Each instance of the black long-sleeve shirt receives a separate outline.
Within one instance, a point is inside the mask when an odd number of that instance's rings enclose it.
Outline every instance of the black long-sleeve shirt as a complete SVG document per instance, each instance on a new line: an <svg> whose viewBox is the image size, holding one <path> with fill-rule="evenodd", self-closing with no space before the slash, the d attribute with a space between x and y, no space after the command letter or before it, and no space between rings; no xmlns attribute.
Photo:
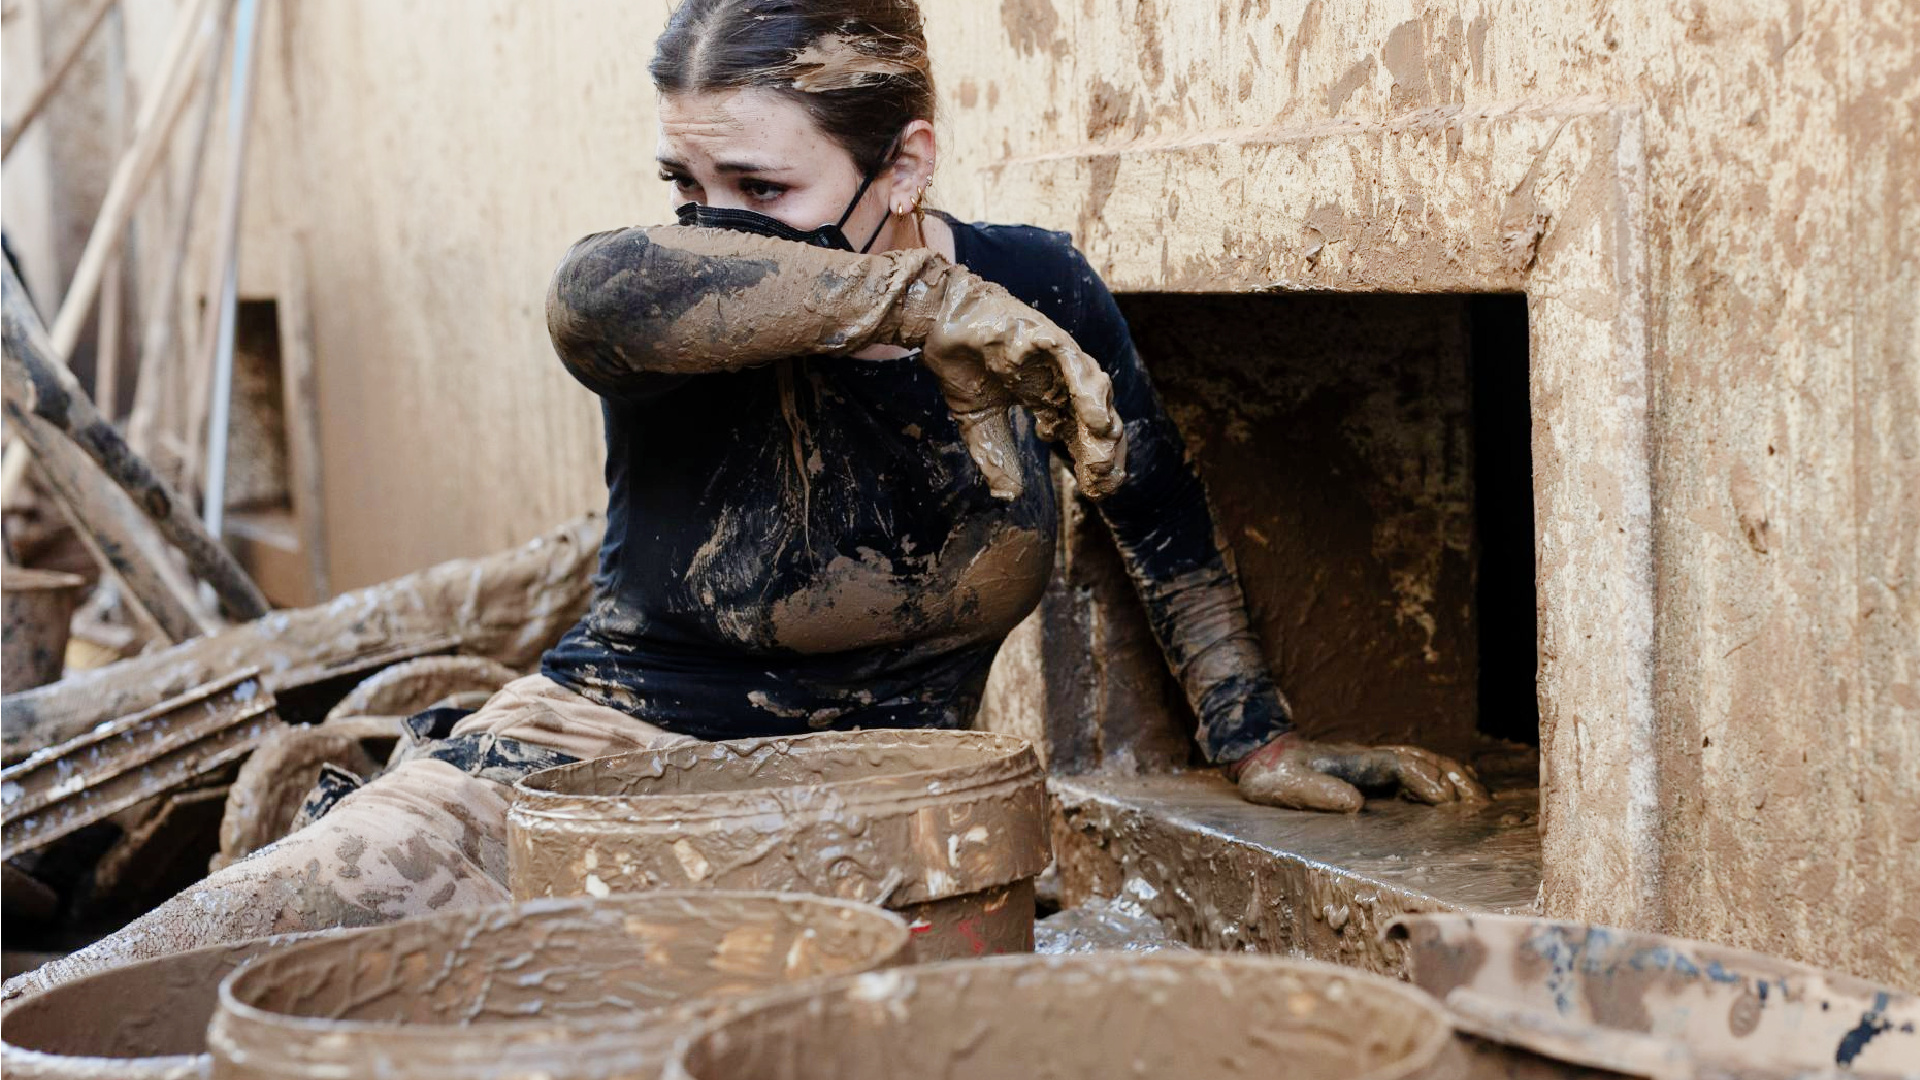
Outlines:
<svg viewBox="0 0 1920 1080"><path fill-rule="evenodd" d="M563 351L563 360L602 396L607 442L608 522L592 611L544 657L543 673L580 694L672 731L712 740L861 727L963 727L976 711L992 657L1009 630L1035 606L1053 567L1057 512L1044 446L1023 414L1018 418L1024 491L1013 501L995 499L969 456L933 375L914 357L889 361L812 354L739 370L693 375L649 375L619 384ZM1031 227L952 223L958 262L1058 323L1108 373L1128 436L1127 479L1099 505L1201 720L1199 739L1210 761L1235 760L1288 727L1287 708L1261 664L1208 665L1215 641L1196 625L1230 607L1239 636L1246 634L1242 600L1217 543L1205 492L1140 362L1114 299L1065 235Z"/></svg>

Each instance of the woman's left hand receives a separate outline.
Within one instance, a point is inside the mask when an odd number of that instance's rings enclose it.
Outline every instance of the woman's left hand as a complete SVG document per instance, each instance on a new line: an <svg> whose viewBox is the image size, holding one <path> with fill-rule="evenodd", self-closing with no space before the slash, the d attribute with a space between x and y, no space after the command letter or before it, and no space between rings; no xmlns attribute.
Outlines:
<svg viewBox="0 0 1920 1080"><path fill-rule="evenodd" d="M1251 802L1284 808L1354 813L1365 804L1361 788L1395 787L1417 801L1431 804L1486 801L1489 796L1471 769L1452 759L1410 745L1366 746L1362 744L1314 742L1289 732L1270 741L1245 758L1226 767L1228 776L1236 779L1242 796Z"/></svg>
<svg viewBox="0 0 1920 1080"><path fill-rule="evenodd" d="M935 374L969 451L997 498L1014 499L1022 490L1019 452L1006 410L1016 402L1033 412L1041 438L1066 444L1081 491L1096 500L1114 491L1124 479L1125 428L1114 406L1111 382L1105 372L1063 329L998 286L961 271L948 275L942 305L923 341L923 362Z"/></svg>

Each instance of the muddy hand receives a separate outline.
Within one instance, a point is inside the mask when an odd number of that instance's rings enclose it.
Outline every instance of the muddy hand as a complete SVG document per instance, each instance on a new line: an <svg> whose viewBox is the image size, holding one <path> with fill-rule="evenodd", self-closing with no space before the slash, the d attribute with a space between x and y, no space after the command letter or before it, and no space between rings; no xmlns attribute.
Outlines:
<svg viewBox="0 0 1920 1080"><path fill-rule="evenodd" d="M996 285L966 274L949 277L941 318L928 332L923 345L924 364L937 376L970 454L986 476L995 497L1011 500L1021 492L1020 458L1006 409L1017 402L1032 411L1042 438L1066 443L1081 490L1095 500L1111 493L1124 478L1125 429L1113 405L1111 382L1095 361L1081 350L1064 330Z"/></svg>
<svg viewBox="0 0 1920 1080"><path fill-rule="evenodd" d="M1237 780L1242 796L1251 802L1296 809L1357 813L1365 803L1361 788L1397 788L1416 801L1432 804L1485 801L1489 796L1470 769L1452 759L1412 746L1366 746L1358 744L1312 742L1290 733L1274 739L1227 770Z"/></svg>

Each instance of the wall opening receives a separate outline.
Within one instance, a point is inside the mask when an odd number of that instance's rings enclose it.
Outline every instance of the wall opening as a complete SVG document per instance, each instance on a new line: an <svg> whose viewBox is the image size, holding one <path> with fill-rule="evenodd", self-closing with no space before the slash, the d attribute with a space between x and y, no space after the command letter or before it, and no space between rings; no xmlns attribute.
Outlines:
<svg viewBox="0 0 1920 1080"><path fill-rule="evenodd" d="M1294 703L1301 729L1311 737L1420 744L1525 780L1539 741L1534 669L1535 613L1526 304L1524 296L1142 293L1120 298L1142 355L1203 474L1239 569L1269 662ZM1108 680L1125 686L1126 729L1192 729L1192 717L1151 650L1105 656ZM1100 642L1133 642L1145 633L1138 608L1116 601L1123 590L1094 586L1108 610ZM1082 557L1107 540L1092 518L1068 556L1080 575L1117 571L1117 560Z"/></svg>
<svg viewBox="0 0 1920 1080"><path fill-rule="evenodd" d="M1472 296L1468 311L1471 337L1470 376L1473 390L1474 486L1476 561L1475 620L1479 637L1478 728L1485 735L1538 747L1540 739L1537 688L1537 624L1527 306L1523 294Z"/></svg>

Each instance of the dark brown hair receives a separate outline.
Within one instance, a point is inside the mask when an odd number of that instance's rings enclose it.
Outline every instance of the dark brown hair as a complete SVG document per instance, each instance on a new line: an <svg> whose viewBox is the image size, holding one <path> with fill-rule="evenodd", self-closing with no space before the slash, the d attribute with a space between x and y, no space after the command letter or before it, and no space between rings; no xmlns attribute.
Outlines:
<svg viewBox="0 0 1920 1080"><path fill-rule="evenodd" d="M804 107L823 132L847 150L864 175L885 167L900 130L914 120L934 120L935 92L920 13L914 0L685 0L673 13L659 40L649 69L657 90L663 93L698 92L755 87L779 91Z"/></svg>

